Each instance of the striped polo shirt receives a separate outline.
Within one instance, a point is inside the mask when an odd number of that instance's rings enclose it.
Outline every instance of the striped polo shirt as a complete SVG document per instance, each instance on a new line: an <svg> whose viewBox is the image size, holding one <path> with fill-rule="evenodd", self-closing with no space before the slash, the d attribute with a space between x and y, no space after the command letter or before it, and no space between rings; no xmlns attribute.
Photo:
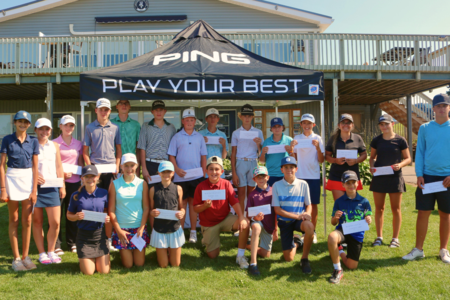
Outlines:
<svg viewBox="0 0 450 300"><path fill-rule="evenodd" d="M147 159L163 159L168 160L168 156L167 153L172 137L176 134L176 130L173 124L169 123L164 119L164 124L162 128L160 128L154 124L154 118L148 123L144 123L142 126L139 137L137 148L140 149L145 150Z"/></svg>
<svg viewBox="0 0 450 300"><path fill-rule="evenodd" d="M306 206L311 204L310 199L310 194L308 185L306 181L296 178L291 185L284 178L279 181L274 183L272 187L272 207L279 207L287 212L296 214L300 214L304 212ZM293 221L293 219L282 217L278 215L278 220L289 221Z"/></svg>

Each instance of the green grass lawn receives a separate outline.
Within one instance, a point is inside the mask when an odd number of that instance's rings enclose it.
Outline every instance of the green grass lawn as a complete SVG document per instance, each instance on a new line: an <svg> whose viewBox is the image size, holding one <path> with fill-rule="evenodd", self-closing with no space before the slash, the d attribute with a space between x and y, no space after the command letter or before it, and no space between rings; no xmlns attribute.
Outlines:
<svg viewBox="0 0 450 300"><path fill-rule="evenodd" d="M282 258L280 241L274 243L272 256L268 259L259 259L258 265L262 275L258 278L249 277L245 270L241 270L234 262L237 251L237 239L230 234L222 234L222 252L216 260L208 259L199 242L195 245L187 244L183 247L181 267L162 269L157 266L155 249L149 247L146 251L146 263L144 267L135 267L128 270L121 267L120 256L117 252L112 254L112 272L107 275L84 276L80 274L76 254L66 252L60 265L39 265L37 270L19 273L13 272L11 268L12 257L8 237L8 213L6 204L0 204L0 230L2 239L0 245L0 299L32 298L37 299L64 299L69 298L90 299L144 299L149 298L160 299L245 299L273 299L316 298L341 299L442 298L449 299L449 281L450 266L444 264L438 259L439 243L439 221L437 212L432 214L424 250L427 258L407 263L400 258L414 248L415 236L415 224L417 213L415 209L414 187L408 185L408 192L404 194L402 211L403 221L400 237L401 247L397 249L389 249L386 244L380 247L374 248L370 245L376 237L375 225L367 232L358 268L355 272L344 269L344 277L340 285L332 285L327 281L333 269L328 253L323 227L323 206L319 209L318 244L312 246L310 257L313 275L304 275L299 267L300 254L296 255L295 261L288 263ZM389 243L392 233L390 206L388 201L386 208L384 242ZM327 232L332 231L333 227L329 223L333 202L331 194L327 194ZM33 261L37 264L38 254L32 240L30 250ZM366 186L361 194L370 200L373 208L372 194Z"/></svg>

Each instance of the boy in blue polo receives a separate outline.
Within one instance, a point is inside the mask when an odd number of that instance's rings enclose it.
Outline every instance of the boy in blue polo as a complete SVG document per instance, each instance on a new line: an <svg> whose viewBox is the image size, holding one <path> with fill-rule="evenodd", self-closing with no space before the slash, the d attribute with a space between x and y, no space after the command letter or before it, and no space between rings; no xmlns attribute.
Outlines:
<svg viewBox="0 0 450 300"><path fill-rule="evenodd" d="M372 213L370 204L368 200L357 193L358 181L358 176L354 171L348 170L343 173L341 180L346 193L335 201L333 209L331 223L333 226L337 225L335 230L328 235L328 246L334 269L331 277L329 280L331 283L338 284L343 276L343 271L340 262L340 257L348 269L356 269L358 265L360 255L363 245L364 231L344 235L342 227L342 224L361 220L365 219L369 225L371 222L371 217ZM347 255L343 250L342 246L338 245L343 243L347 243Z"/></svg>
<svg viewBox="0 0 450 300"><path fill-rule="evenodd" d="M293 261L297 249L301 244L300 238L297 234L294 238L294 230L305 234L304 239L303 252L300 264L303 272L308 275L312 272L308 258L314 235L314 226L311 221L311 205L308 184L303 180L297 179L295 175L297 171L297 163L294 157L284 157L281 163L281 170L284 175L283 179L275 183L272 188L272 205L277 215L278 225L280 229L280 233L283 255L286 261Z"/></svg>

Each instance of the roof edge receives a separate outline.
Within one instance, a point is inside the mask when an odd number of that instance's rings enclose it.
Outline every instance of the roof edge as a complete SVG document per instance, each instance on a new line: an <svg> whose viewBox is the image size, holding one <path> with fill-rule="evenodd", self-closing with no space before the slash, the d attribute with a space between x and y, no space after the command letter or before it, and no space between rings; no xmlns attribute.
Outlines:
<svg viewBox="0 0 450 300"><path fill-rule="evenodd" d="M0 22L2 22L24 16L42 11L74 2L79 0L35 0L30 2L19 5L1 10L0 15Z"/></svg>

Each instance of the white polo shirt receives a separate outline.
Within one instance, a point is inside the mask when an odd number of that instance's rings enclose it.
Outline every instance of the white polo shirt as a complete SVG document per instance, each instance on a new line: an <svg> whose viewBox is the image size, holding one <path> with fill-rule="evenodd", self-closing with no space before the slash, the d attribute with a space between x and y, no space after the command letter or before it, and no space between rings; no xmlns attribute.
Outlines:
<svg viewBox="0 0 450 300"><path fill-rule="evenodd" d="M240 139L240 131L246 131L242 126L234 131L232 137L231 146L237 146L237 150L236 155L237 158L258 158L258 146L253 140L249 139ZM261 140L261 145L263 144L264 140L262 131L252 126L249 131L254 131L258 132L258 136Z"/></svg>
<svg viewBox="0 0 450 300"><path fill-rule="evenodd" d="M320 165L318 161L318 155L317 151L315 147L310 147L308 148L303 148L295 149L297 156L297 164L298 170L296 173L296 177L302 179L320 179ZM326 152L325 151L323 142L320 136L312 132L309 136L305 136L304 134L298 135L294 137L294 140L301 140L306 139L313 140L317 140L322 153Z"/></svg>

